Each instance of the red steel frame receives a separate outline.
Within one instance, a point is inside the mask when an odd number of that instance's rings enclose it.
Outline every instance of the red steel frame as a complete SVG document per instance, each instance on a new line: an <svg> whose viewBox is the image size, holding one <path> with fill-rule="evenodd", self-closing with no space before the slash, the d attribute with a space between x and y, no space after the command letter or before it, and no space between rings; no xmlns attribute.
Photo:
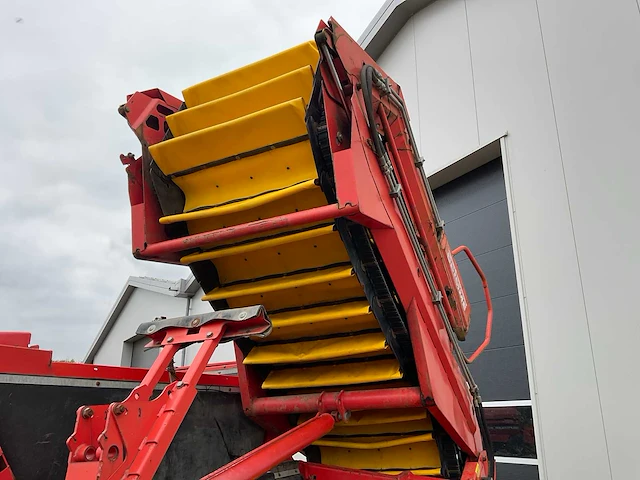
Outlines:
<svg viewBox="0 0 640 480"><path fill-rule="evenodd" d="M360 86L360 72L364 64L372 65L386 78L387 86L402 98L401 90L332 18L328 23L321 22L317 31L325 33L327 46L318 70L326 93L323 98L336 184L337 203L331 205L170 240L159 223L160 207L152 191L147 173L150 160L147 147L162 140L163 136L159 131L150 131L146 115L154 115L164 124L163 112L176 111L180 101L158 90L139 92L130 97L121 110L142 142L144 154L137 160L131 155L120 157L127 166L132 211L133 251L137 258L176 263L184 250L290 226L300 225L330 218L347 217L369 228L407 316L419 381L418 387L378 389L269 397L260 389L261 379L252 367L243 365L243 353L236 344L236 353L240 391L245 412L272 432L282 433L287 427L283 415L304 412L344 412L354 409L381 409L424 406L469 457L462 479L477 479L487 474L487 461L471 394L452 352L452 345L444 321L449 322L459 337L463 339L469 324L470 309L453 256L445 235L439 229L424 184L403 113L393 101L373 89L376 128L385 138L390 158L400 185L437 289L445 298L444 307L447 318L443 319L432 301L436 293L430 290L402 219L391 195L372 144ZM301 469L318 478L354 478L353 471L306 463ZM491 312L484 342L468 361L473 360L488 343L491 327ZM214 472L209 478L246 478ZM379 474L358 472L358 478L381 478ZM242 462L254 463L256 457L249 457ZM490 298L483 278L490 313ZM412 478L412 474L402 474L397 478ZM261 452L275 450L265 445ZM262 469L267 463L258 461Z"/></svg>
<svg viewBox="0 0 640 480"><path fill-rule="evenodd" d="M264 310L261 306L253 315L244 310L237 318L218 319L192 328L181 326L171 326L157 330L149 335L152 339L150 346L162 347L157 358L140 383L125 400L107 405L80 406L77 411L75 429L67 441L69 452L68 468L66 476L67 480L83 480L94 478L103 480L130 479L152 479L197 393L197 385L214 351L221 341L248 336L262 336L270 331L271 326ZM175 380L165 387L163 391L152 399L154 390L177 352L182 348L194 343L201 343L199 350L181 380Z"/></svg>
<svg viewBox="0 0 640 480"><path fill-rule="evenodd" d="M371 232L402 304L409 317L410 330L412 311L426 334L420 337L424 347L424 357L416 360L423 398L429 411L463 450L475 458L483 450L477 423L472 410L473 401L451 351L451 344L446 332L443 320L432 302L432 296L400 215L396 208L377 158L372 148L368 124L363 108L362 90L357 89L363 64L376 65L369 55L332 19L328 25L321 23L318 30L326 32L328 47L336 53L332 59L325 59L320 66L324 84L338 90L329 64L332 60L344 91L352 90L346 110L325 95L324 100L327 128L333 154L334 171L339 204L361 202L376 197L390 221L392 228L371 228ZM381 126L385 125L383 118L394 117L392 136L385 139L403 153L395 159L395 171L402 172L399 181L408 204L412 206L414 218L435 279L443 295L447 285L454 285L448 279L453 273L443 259L448 249L445 237L437 238L434 215L427 201L427 193L424 188L416 165L417 160L410 153L408 136L402 115L391 102L378 98L377 111L385 113L376 117ZM399 92L398 86L388 79L390 87ZM344 140L346 127L350 128L348 141ZM444 302L449 313L453 308L448 302ZM457 304L464 305L463 300L458 298ZM415 346L416 335L411 331ZM454 324L452 313L448 319Z"/></svg>
<svg viewBox="0 0 640 480"><path fill-rule="evenodd" d="M52 360L53 351L41 349L36 345L30 345L31 333L27 332L0 332L0 373L7 374L41 376L64 378L92 379L99 383L106 380L117 381L140 382L148 372L147 368L123 367L67 362L57 362ZM216 371L216 373L203 375L199 381L199 385L206 386L227 387L235 389L239 387L238 376L234 373L217 373L221 371L230 370L230 365L226 363L207 365L207 370ZM179 381L184 376L185 368L177 367L176 376ZM165 371L159 380L160 383L170 383L169 375Z"/></svg>
<svg viewBox="0 0 640 480"><path fill-rule="evenodd" d="M8 461L5 456L1 447L0 450L0 480L15 480L10 466Z"/></svg>

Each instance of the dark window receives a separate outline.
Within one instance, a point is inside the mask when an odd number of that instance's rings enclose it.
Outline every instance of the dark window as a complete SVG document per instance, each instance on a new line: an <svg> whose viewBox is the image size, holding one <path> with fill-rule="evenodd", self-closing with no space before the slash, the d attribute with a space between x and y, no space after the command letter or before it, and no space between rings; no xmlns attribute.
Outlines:
<svg viewBox="0 0 640 480"><path fill-rule="evenodd" d="M534 428L532 416L532 409L528 406L484 407L485 416L496 456L528 458L536 458L536 452L534 434Z"/></svg>
<svg viewBox="0 0 640 480"><path fill-rule="evenodd" d="M535 465L507 464L503 464L499 463L496 468L496 477L501 480L539 480L538 467Z"/></svg>

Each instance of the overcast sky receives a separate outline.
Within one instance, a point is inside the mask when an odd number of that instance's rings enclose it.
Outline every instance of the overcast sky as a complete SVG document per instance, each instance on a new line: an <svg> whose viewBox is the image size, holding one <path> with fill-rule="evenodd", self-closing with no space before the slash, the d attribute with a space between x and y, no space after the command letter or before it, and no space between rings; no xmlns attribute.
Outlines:
<svg viewBox="0 0 640 480"><path fill-rule="evenodd" d="M130 274L173 279L189 276L187 268L135 261L130 253L130 222L126 176L118 154L139 151L138 142L116 110L130 92L158 87L179 97L183 88L307 40L311 40L319 20L334 16L357 40L384 0L265 1L120 1L0 0L0 158L2 162L0 189L0 330L24 330L33 332L33 342L54 350L54 357L81 360Z"/></svg>

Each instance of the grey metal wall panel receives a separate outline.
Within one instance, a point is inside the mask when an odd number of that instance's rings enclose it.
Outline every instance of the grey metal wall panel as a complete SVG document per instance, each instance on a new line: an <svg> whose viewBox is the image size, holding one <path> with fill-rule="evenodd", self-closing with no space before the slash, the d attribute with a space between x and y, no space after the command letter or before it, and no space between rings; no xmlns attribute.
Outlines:
<svg viewBox="0 0 640 480"><path fill-rule="evenodd" d="M493 309L493 326L490 347L495 348L523 345L523 335L521 327L521 323L520 308L517 293L503 297L492 299ZM461 343L464 352L468 354L472 352L481 343L484 338L485 330L485 321L487 312L486 303L483 301L471 304L471 325L465 341Z"/></svg>
<svg viewBox="0 0 640 480"><path fill-rule="evenodd" d="M498 463L496 470L496 476L501 480L539 480L538 466L534 465L528 465L506 464Z"/></svg>
<svg viewBox="0 0 640 480"><path fill-rule="evenodd" d="M459 245L463 244L469 247L475 256L478 257L495 250L512 245L507 204L506 200L502 200L497 203L483 208L455 220L446 222L445 228L450 245L454 248ZM462 260L466 258L465 253L460 253L455 259Z"/></svg>
<svg viewBox="0 0 640 480"><path fill-rule="evenodd" d="M503 173L501 162L491 162L473 171L471 175L467 175L442 186L437 189L438 208L443 218L450 222L470 213L498 202L506 198ZM460 194L461 188L465 188L464 195Z"/></svg>
<svg viewBox="0 0 640 480"><path fill-rule="evenodd" d="M601 414L593 413L591 422L598 422L598 448L609 451L609 458L600 460L597 472L606 471L600 478L624 479L632 475L627 459L637 457L638 440L635 434L640 428L640 411L637 407L640 385L631 375L638 364L637 347L640 328L635 301L638 295L640 260L638 236L640 232L640 163L638 159L640 118L640 2L634 1L538 0L541 31L548 67L549 87L553 97L558 140L561 149L566 193L571 209L575 250L567 253L578 260L593 359L574 372L573 388L589 372L596 371L597 393L591 394L590 403L599 402ZM553 451L557 463L567 460L561 452ZM601 429L604 424L606 445Z"/></svg>
<svg viewBox="0 0 640 480"><path fill-rule="evenodd" d="M517 288L512 246L510 245L475 257L483 271L488 282L492 298L496 298L517 293ZM467 260L460 260L458 264L468 296L470 303L480 302L484 300L484 295L480 279L471 263Z"/></svg>
<svg viewBox="0 0 640 480"><path fill-rule="evenodd" d="M483 401L497 401L530 399L530 392L528 384L527 370L524 350L524 346L517 346L494 349L487 349L478 357L470 367L473 376L479 387Z"/></svg>

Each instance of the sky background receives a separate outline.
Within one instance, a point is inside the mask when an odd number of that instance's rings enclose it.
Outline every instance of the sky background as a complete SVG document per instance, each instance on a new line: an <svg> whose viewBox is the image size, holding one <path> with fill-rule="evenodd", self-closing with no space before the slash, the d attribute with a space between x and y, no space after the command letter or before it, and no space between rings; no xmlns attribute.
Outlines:
<svg viewBox="0 0 640 480"><path fill-rule="evenodd" d="M0 0L0 162L0 226L0 330L20 330L33 332L32 342L53 350L55 359L82 359L130 274L176 280L189 276L188 268L137 261L130 254L130 216L126 177L118 154L140 151L139 143L116 108L134 91L158 87L178 97L186 87L313 38L319 20L333 16L357 40L384 0L266 1L122 1Z"/></svg>

